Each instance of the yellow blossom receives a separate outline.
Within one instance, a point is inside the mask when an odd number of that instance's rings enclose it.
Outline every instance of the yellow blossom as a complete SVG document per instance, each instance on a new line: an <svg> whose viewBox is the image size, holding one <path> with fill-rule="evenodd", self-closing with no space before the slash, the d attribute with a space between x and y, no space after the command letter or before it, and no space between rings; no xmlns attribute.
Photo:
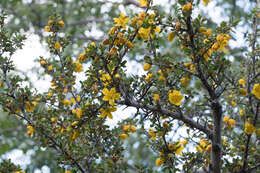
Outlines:
<svg viewBox="0 0 260 173"><path fill-rule="evenodd" d="M235 126L236 122L234 119L229 119L228 123L229 123L231 127Z"/></svg>
<svg viewBox="0 0 260 173"><path fill-rule="evenodd" d="M61 20L58 22L59 26L64 27L64 21Z"/></svg>
<svg viewBox="0 0 260 173"><path fill-rule="evenodd" d="M141 27L138 31L138 33L143 39L147 40L149 35L151 31L151 27L147 28L145 28Z"/></svg>
<svg viewBox="0 0 260 173"><path fill-rule="evenodd" d="M129 17L127 17L122 13L121 13L119 18L114 18L114 22L117 24L114 26L120 26L124 28L126 28L126 24L128 23L129 19Z"/></svg>
<svg viewBox="0 0 260 173"><path fill-rule="evenodd" d="M84 61L86 57L86 54L85 53L81 53L78 57L78 58L80 61Z"/></svg>
<svg viewBox="0 0 260 173"><path fill-rule="evenodd" d="M169 92L169 101L173 104L178 106L181 105L181 102L183 98L183 95L179 92L181 91L173 90L173 92Z"/></svg>
<svg viewBox="0 0 260 173"><path fill-rule="evenodd" d="M112 88L110 91L106 88L105 87L102 91L103 95L104 93L103 101L108 101L111 106L112 104L112 106L116 104L114 103L115 101L116 100L120 99L120 93L117 93L115 88Z"/></svg>
<svg viewBox="0 0 260 173"><path fill-rule="evenodd" d="M246 89L242 88L239 89L241 90L239 90L241 95L244 96L248 95L247 94L247 93Z"/></svg>
<svg viewBox="0 0 260 173"><path fill-rule="evenodd" d="M256 85L255 83L252 91L252 94L255 95L260 101L260 85L258 82Z"/></svg>
<svg viewBox="0 0 260 173"><path fill-rule="evenodd" d="M49 26L53 24L53 20L49 20L48 23Z"/></svg>
<svg viewBox="0 0 260 173"><path fill-rule="evenodd" d="M146 0L138 0L140 3L140 7L144 7L148 5L148 1Z"/></svg>
<svg viewBox="0 0 260 173"><path fill-rule="evenodd" d="M48 71L52 71L53 70L53 66L51 65L49 66L48 67Z"/></svg>
<svg viewBox="0 0 260 173"><path fill-rule="evenodd" d="M28 131L27 129L27 135L30 136L34 133L34 128L30 125L27 126Z"/></svg>
<svg viewBox="0 0 260 173"><path fill-rule="evenodd" d="M242 78L238 80L238 83L244 87L245 87L245 80Z"/></svg>
<svg viewBox="0 0 260 173"><path fill-rule="evenodd" d="M124 140L126 139L128 135L126 134L122 134L121 133L120 138Z"/></svg>
<svg viewBox="0 0 260 173"><path fill-rule="evenodd" d="M70 170L66 170L65 173L71 173L71 171Z"/></svg>
<svg viewBox="0 0 260 173"><path fill-rule="evenodd" d="M81 117L83 113L81 109L82 108L78 108L74 111L77 117L77 118L81 118Z"/></svg>
<svg viewBox="0 0 260 173"><path fill-rule="evenodd" d="M240 109L242 110L239 110L239 112L240 116L244 116L244 110Z"/></svg>
<svg viewBox="0 0 260 173"><path fill-rule="evenodd" d="M41 60L40 62L41 66L45 66L46 65L46 61L45 60Z"/></svg>
<svg viewBox="0 0 260 173"><path fill-rule="evenodd" d="M50 32L51 30L49 26L45 26L45 28L44 28L46 32Z"/></svg>
<svg viewBox="0 0 260 173"><path fill-rule="evenodd" d="M146 82L149 82L151 80L152 76L151 72L150 74L149 72L145 78Z"/></svg>
<svg viewBox="0 0 260 173"><path fill-rule="evenodd" d="M224 123L228 123L228 122L230 118L228 116L224 116L223 121Z"/></svg>
<svg viewBox="0 0 260 173"><path fill-rule="evenodd" d="M143 67L144 71L147 71L151 69L152 65L147 63L145 63Z"/></svg>
<svg viewBox="0 0 260 173"><path fill-rule="evenodd" d="M186 5L183 5L182 10L183 11L191 11L192 9L192 4L190 2Z"/></svg>
<svg viewBox="0 0 260 173"><path fill-rule="evenodd" d="M132 125L131 126L130 131L133 133L137 132L136 131L136 126Z"/></svg>
<svg viewBox="0 0 260 173"><path fill-rule="evenodd" d="M157 158L155 162L156 167L157 166L161 166L163 163L163 159L161 158Z"/></svg>
<svg viewBox="0 0 260 173"><path fill-rule="evenodd" d="M62 45L58 42L56 42L54 46L54 47L56 50L60 50L61 46Z"/></svg>
<svg viewBox="0 0 260 173"><path fill-rule="evenodd" d="M128 132L130 130L131 126L129 125L124 125L123 127L123 131Z"/></svg>
<svg viewBox="0 0 260 173"><path fill-rule="evenodd" d="M168 41L171 41L169 42L173 41L174 37L175 37L175 33L173 32L171 32L168 36Z"/></svg>
<svg viewBox="0 0 260 173"><path fill-rule="evenodd" d="M100 117L103 118L107 117L111 119L113 118L112 113L113 112L114 112L118 109L114 107L108 107L106 108L101 108L100 110L101 114Z"/></svg>
<svg viewBox="0 0 260 173"><path fill-rule="evenodd" d="M74 71L78 73L82 72L82 64L78 61L77 61L73 64L75 64L75 68Z"/></svg>
<svg viewBox="0 0 260 173"><path fill-rule="evenodd" d="M66 99L65 99L63 103L64 103L64 105L68 107L68 105L69 107L71 103L70 100Z"/></svg>
<svg viewBox="0 0 260 173"><path fill-rule="evenodd" d="M33 112L33 111L37 104L38 103L34 101L31 103L27 101L25 104L25 108L27 112Z"/></svg>
<svg viewBox="0 0 260 173"><path fill-rule="evenodd" d="M255 132L256 130L256 128L251 124L247 122L245 124L245 130L244 128L245 133L249 135Z"/></svg>
<svg viewBox="0 0 260 173"><path fill-rule="evenodd" d="M231 103L233 107L236 107L237 105L233 100Z"/></svg>
<svg viewBox="0 0 260 173"><path fill-rule="evenodd" d="M153 96L153 100L157 103L159 100L159 94L154 94Z"/></svg>

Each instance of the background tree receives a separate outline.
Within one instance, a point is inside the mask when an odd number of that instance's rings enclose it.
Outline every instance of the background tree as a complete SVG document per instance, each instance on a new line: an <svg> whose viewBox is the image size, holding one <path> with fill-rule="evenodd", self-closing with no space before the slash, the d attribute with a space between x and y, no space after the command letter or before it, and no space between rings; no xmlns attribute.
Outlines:
<svg viewBox="0 0 260 173"><path fill-rule="evenodd" d="M39 93L27 87L20 87L23 80L16 76L7 77L7 72L13 69L8 53L12 54L20 45L22 37L7 37L2 18L1 42L2 48L1 62L4 85L1 99L4 110L11 114L15 114L26 121L28 130L27 134L43 145L56 149L60 155L58 162L63 167L70 164L71 168L82 172L105 171L119 172L123 170L146 170L141 163L130 165L124 158L124 148L119 138L126 139L138 130L147 136L147 143L152 150L159 155L155 162L155 166L162 166L163 170L193 172L201 168L205 171L216 172L249 172L259 169L255 158L259 158L259 124L258 120L259 100L258 68L259 60L259 46L257 38L259 15L257 6L250 13L249 18L253 23L243 22L247 26L252 26L247 35L249 47L244 46L238 50L228 46L229 41L233 37L232 32L236 31L238 21L230 18L230 22L223 22L219 25L214 25L211 21L199 15L195 16L193 12L199 2L179 1L171 6L169 13L165 13L160 7L153 5L152 1L140 0L142 12L130 18L122 14L113 20L115 25L104 38L102 44L88 43L81 54L70 47L73 43L71 38L60 34L66 25L65 19L56 14L52 15L44 28L48 34L47 41L51 55L48 59L41 57L39 61L46 74L52 75L52 86L47 93ZM112 113L120 106L136 107L136 114L130 118L120 122L113 129L105 124L107 118L112 118ZM127 56L144 64L144 70L149 72L145 75L126 75L126 69ZM179 130L187 132L186 136L176 141L171 133ZM78 82L76 73L84 71L85 77ZM90 64L88 68L84 68L83 64ZM205 6L210 1L203 1ZM173 44L167 42L175 40ZM235 7L236 2L231 1ZM75 53L80 55L75 58ZM70 33L73 38L77 37Z"/></svg>

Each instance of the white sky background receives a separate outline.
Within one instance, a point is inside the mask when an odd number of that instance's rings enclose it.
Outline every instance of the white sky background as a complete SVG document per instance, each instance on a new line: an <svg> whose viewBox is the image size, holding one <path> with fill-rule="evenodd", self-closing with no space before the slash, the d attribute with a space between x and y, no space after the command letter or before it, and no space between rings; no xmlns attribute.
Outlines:
<svg viewBox="0 0 260 173"><path fill-rule="evenodd" d="M27 74L30 78L37 90L41 92L46 92L50 86L50 82L51 78L47 76L45 80L38 80L36 74L32 72L29 72L34 66L40 67L39 63L33 62L41 56L45 58L49 57L50 55L46 49L46 44L40 44L39 40L39 36L29 33L26 33L27 39L24 44L25 44L22 50L18 50L14 55L13 58L16 68L24 72L28 72ZM30 155L34 154L33 150L28 152L29 153L24 153L20 150L15 150L11 151L4 156L6 158L10 158L15 164L20 164L24 169L26 165L30 164ZM226 18L220 17L223 12L223 9L219 7L215 7L215 1L209 3L206 8L201 2L199 9L203 9L204 12L209 15L212 20L218 23L220 23L225 20L229 20ZM115 124L115 121L120 121L124 116L124 119L128 117L135 112L135 108L122 110L121 107L117 112L113 114L113 121L109 121L108 124L112 125ZM238 46L244 45L245 41L241 32L241 31L245 29L241 26L240 30L236 33L235 38L237 40L231 40L229 45ZM140 64L132 63L128 63L127 66L128 72L131 73L145 74ZM238 0L237 3L240 7L241 6L246 9L250 9L250 5L242 0ZM46 173L50 172L47 166L44 166L41 171L39 170L35 171L35 173L39 173L41 172ZM168 0L153 0L156 2L162 4L167 4ZM95 32L95 26L91 32L94 36L96 34L100 35L100 33ZM118 8L124 12L125 10L122 5ZM194 10L194 15L198 14L198 9ZM183 132L186 133L186 130L183 130ZM27 0L25 1L31 1Z"/></svg>

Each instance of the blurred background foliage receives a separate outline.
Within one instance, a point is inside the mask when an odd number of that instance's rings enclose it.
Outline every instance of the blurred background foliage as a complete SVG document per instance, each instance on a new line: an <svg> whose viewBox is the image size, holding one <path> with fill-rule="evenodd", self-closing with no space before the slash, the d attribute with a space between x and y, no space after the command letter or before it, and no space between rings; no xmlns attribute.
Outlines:
<svg viewBox="0 0 260 173"><path fill-rule="evenodd" d="M100 43L105 37L110 28L113 24L113 18L118 16L122 11L130 16L142 9L138 6L138 2L134 0L0 0L0 11L8 13L8 22L7 27L10 32L18 32L30 35L35 34L39 36L42 42L44 37L44 27L48 22L49 16L55 13L60 14L65 23L64 33L68 34L71 39L71 51L67 52L70 56L77 56L83 49L84 43L95 41ZM0 110L0 152L1 158L8 153L16 149L22 150L24 154L33 151L30 157L30 164L26 166L28 171L31 172L46 165L50 168L51 172L57 172L58 170L54 151L41 148L42 147L26 135L26 129L23 123L14 117L10 117ZM128 138L125 146L130 154L125 154L125 160L141 163L136 167L143 167L148 172L154 168L155 155L152 150L145 146L147 139L139 133L134 136ZM239 27L249 28L250 23L248 21L249 12L258 0L245 1L241 0L215 0L216 6L222 8L222 12L221 16L226 20L240 19ZM235 54L235 60L239 60L244 49L239 49L233 48L232 50ZM143 49L142 45L137 46L136 52L132 51L132 59L138 60L136 53ZM159 7L158 10L161 14L167 16L168 11L163 7ZM216 25L216 21L210 20L207 27L213 29ZM178 51L172 46L168 53L178 54ZM167 6L170 7L176 2L173 0L169 0ZM203 16L209 16L201 8L199 13ZM161 46L165 46L170 43L161 40ZM199 0L194 3L201 4ZM244 9L245 5L249 8ZM248 34L245 31L244 35Z"/></svg>

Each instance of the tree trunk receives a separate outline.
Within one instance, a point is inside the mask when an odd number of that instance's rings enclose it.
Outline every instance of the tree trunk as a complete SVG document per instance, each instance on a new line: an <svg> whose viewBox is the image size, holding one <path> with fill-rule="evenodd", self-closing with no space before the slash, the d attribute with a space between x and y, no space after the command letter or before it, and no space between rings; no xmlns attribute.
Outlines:
<svg viewBox="0 0 260 173"><path fill-rule="evenodd" d="M214 129L212 143L211 163L210 168L210 172L213 173L221 173L221 168L222 162L221 164L221 159L222 153L221 155L222 149L221 131L222 127L222 107L218 101L212 103L212 107L214 119Z"/></svg>

